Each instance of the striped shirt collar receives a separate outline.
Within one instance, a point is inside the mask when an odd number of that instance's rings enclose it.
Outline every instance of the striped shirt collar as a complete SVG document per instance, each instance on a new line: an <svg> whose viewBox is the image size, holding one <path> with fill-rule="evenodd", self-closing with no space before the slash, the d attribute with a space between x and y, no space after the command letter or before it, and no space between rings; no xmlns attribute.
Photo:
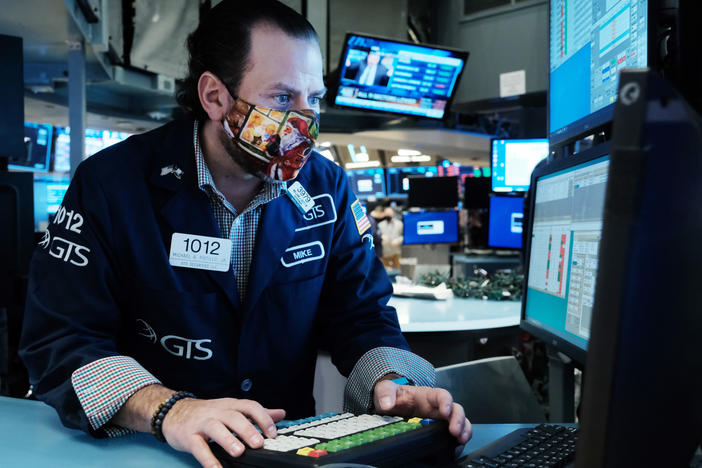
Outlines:
<svg viewBox="0 0 702 468"><path fill-rule="evenodd" d="M199 123L196 119L194 123L193 136L196 160L198 187L206 193L211 198L220 202L234 215L239 215L236 210L226 199L216 187L210 171L205 160L199 140ZM275 199L285 192L287 188L285 182L265 180L261 189L249 204L244 211L252 210Z"/></svg>

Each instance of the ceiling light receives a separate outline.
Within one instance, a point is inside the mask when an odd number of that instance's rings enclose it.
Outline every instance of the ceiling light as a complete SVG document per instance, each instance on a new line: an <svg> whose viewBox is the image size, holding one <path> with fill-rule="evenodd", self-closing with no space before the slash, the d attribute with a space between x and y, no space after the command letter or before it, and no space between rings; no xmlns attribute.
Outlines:
<svg viewBox="0 0 702 468"><path fill-rule="evenodd" d="M376 167L380 166L380 161L376 160L372 161L362 162L354 162L346 163L345 166L346 169L352 169L361 168Z"/></svg>
<svg viewBox="0 0 702 468"><path fill-rule="evenodd" d="M406 149L398 149L397 151L398 155L406 156L419 155L421 154L421 152L416 150Z"/></svg>
<svg viewBox="0 0 702 468"><path fill-rule="evenodd" d="M391 157L391 162L396 163L406 163L411 161L410 156L406 155L395 155Z"/></svg>
<svg viewBox="0 0 702 468"><path fill-rule="evenodd" d="M364 162L369 161L369 157L367 153L363 152L361 153L356 153L356 160L360 162Z"/></svg>

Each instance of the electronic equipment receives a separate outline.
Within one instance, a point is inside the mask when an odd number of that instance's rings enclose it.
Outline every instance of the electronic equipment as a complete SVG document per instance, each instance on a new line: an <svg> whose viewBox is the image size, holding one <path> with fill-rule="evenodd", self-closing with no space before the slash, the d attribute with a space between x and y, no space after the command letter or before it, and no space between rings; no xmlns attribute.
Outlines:
<svg viewBox="0 0 702 468"><path fill-rule="evenodd" d="M34 177L34 204L35 232L44 231L61 204L70 183L70 178L66 175L56 175L42 174Z"/></svg>
<svg viewBox="0 0 702 468"><path fill-rule="evenodd" d="M387 191L389 197L407 197L409 190L409 177L436 177L438 174L438 168L435 166L415 166L413 167L390 167L386 169L387 181Z"/></svg>
<svg viewBox="0 0 702 468"><path fill-rule="evenodd" d="M436 119L444 118L456 93L459 81L470 53L441 46L422 45L358 33L347 33L338 69L339 77L332 98L332 104L339 107L394 113Z"/></svg>
<svg viewBox="0 0 702 468"><path fill-rule="evenodd" d="M586 367L580 435L576 458L578 466L618 467L649 466L688 466L702 438L702 360L700 352L702 325L699 302L702 249L702 217L696 215L702 205L702 119L672 87L655 73L647 70L628 70L621 73L619 101L615 107L609 176L605 202L591 331ZM685 183L661 183L659 176L661 166ZM655 443L642 446L653 427L665 429L656 432Z"/></svg>
<svg viewBox="0 0 702 468"><path fill-rule="evenodd" d="M8 167L15 170L21 170L45 172L49 170L53 133L52 125L29 122L24 122L24 144L25 152L22 158L11 158Z"/></svg>
<svg viewBox="0 0 702 468"><path fill-rule="evenodd" d="M469 209L485 209L489 208L489 197L491 190L491 177L466 177L464 183L464 208Z"/></svg>
<svg viewBox="0 0 702 468"><path fill-rule="evenodd" d="M507 467L511 466L564 467L575 459L575 455L578 432L578 427L552 424L542 424L532 428L525 428L516 430L471 454L460 462L460 466L464 468Z"/></svg>
<svg viewBox="0 0 702 468"><path fill-rule="evenodd" d="M549 138L552 145L570 140L587 133L611 121L616 97L619 72L625 68L646 67L657 46L655 42L649 43L649 0L618 1L614 0L549 0L550 44L549 77Z"/></svg>
<svg viewBox="0 0 702 468"><path fill-rule="evenodd" d="M54 172L70 172L70 128L56 127L52 167Z"/></svg>
<svg viewBox="0 0 702 468"><path fill-rule="evenodd" d="M489 221L488 226L488 246L495 248L520 249L522 246L523 224L524 212L523 214L524 199L521 197L492 195L490 198L490 206L488 212Z"/></svg>
<svg viewBox="0 0 702 468"><path fill-rule="evenodd" d="M603 210L609 163L608 145L600 145L569 158L556 160L549 164L539 165L533 172L529 198L531 215L528 223L525 274L526 278L521 327L550 344L579 363L584 364L589 337L598 260L598 249L602 227Z"/></svg>
<svg viewBox="0 0 702 468"><path fill-rule="evenodd" d="M437 211L405 212L403 216L403 245L415 244L458 243L458 211L453 210L451 211Z"/></svg>
<svg viewBox="0 0 702 468"><path fill-rule="evenodd" d="M10 163L14 161L21 161L27 156L23 141L24 131L23 125L24 119L24 90L23 67L23 47L22 38L9 36L0 34L0 79L0 88L2 92L0 96L0 141L0 158L8 158Z"/></svg>
<svg viewBox="0 0 702 468"><path fill-rule="evenodd" d="M375 466L399 466L430 457L437 460L449 461L457 444L448 431L447 422L417 418L405 419L398 417L365 414L356 416L350 413L340 414L332 412L294 421L284 421L277 423L278 435L275 439L265 439L263 449L247 449L239 458L233 458L215 443L210 444L214 453L225 466L284 467L345 466L349 463L370 463Z"/></svg>
<svg viewBox="0 0 702 468"><path fill-rule="evenodd" d="M367 169L355 169L345 170L353 192L361 200L367 200L372 197L379 198L384 198L386 194L384 169L380 168L371 168Z"/></svg>
<svg viewBox="0 0 702 468"><path fill-rule="evenodd" d="M492 153L492 190L496 192L511 192L528 190L532 171L541 160L549 155L549 143L547 138L542 139L493 139L491 143Z"/></svg>
<svg viewBox="0 0 702 468"><path fill-rule="evenodd" d="M408 204L410 207L431 208L455 208L458 204L458 176L447 176L445 177L415 177L409 178Z"/></svg>
<svg viewBox="0 0 702 468"><path fill-rule="evenodd" d="M114 144L127 139L130 135L130 133L107 130L85 129L85 158L86 158ZM55 143L55 147L53 155L53 170L56 172L70 172L70 127L56 127Z"/></svg>

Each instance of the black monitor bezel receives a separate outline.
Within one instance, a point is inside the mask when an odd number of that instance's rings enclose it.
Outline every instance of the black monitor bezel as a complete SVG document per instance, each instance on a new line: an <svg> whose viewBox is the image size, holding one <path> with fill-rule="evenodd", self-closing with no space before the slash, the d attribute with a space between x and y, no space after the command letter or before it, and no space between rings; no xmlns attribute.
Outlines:
<svg viewBox="0 0 702 468"><path fill-rule="evenodd" d="M369 113L390 115L408 117L419 119L425 119L433 121L441 121L445 120L450 112L455 97L461 82L461 79L466 68L470 53L465 50L439 45L421 43L419 44L415 43L382 36L356 32L346 32L344 39L342 52L339 58L335 75L336 79L334 83L330 84L327 102L330 106L339 109L352 110ZM463 66L457 77L453 91L449 97L445 107L443 116L439 118L378 109L369 109L345 105L336 103L341 80L341 73L345 62L345 58L348 52L348 42L350 36L355 36L407 45L418 46L453 52L461 55L464 62Z"/></svg>
<svg viewBox="0 0 702 468"><path fill-rule="evenodd" d="M523 192L491 192L489 195L488 218L487 222L488 228L488 247L495 249L518 252L524 248L523 235L521 236L522 243L522 247L517 248L500 245L495 245L490 243L490 237L492 212L491 207L493 198L520 198L524 203L526 192L522 191ZM522 214L526 217L526 213ZM524 218L523 220L523 226L524 224Z"/></svg>
<svg viewBox="0 0 702 468"><path fill-rule="evenodd" d="M377 200L387 198L387 189L386 172L384 167L380 166L375 167L355 168L348 169L344 169L345 174L349 182L350 187L352 191L357 198L362 201L367 201L372 197ZM351 186L351 182L347 172L364 171L368 170L381 170L383 175L382 178L383 182L383 195L379 198L375 193L366 195L356 193L353 186Z"/></svg>
<svg viewBox="0 0 702 468"><path fill-rule="evenodd" d="M414 177L410 178L410 188L408 192L407 202L409 207L422 208L422 209L431 210L441 209L448 210L454 209L459 206L460 201L459 190L460 176L440 176L438 177ZM430 205L426 204L418 205L413 205L412 189L412 180L438 180L440 179L454 179L456 186L456 203L453 205Z"/></svg>
<svg viewBox="0 0 702 468"><path fill-rule="evenodd" d="M491 176L490 174L491 182L491 193L504 194L515 192L523 193L527 193L529 189L523 190L517 190L509 191L495 190L494 182L495 174L493 165L494 151L494 146L496 141L514 141L537 140L546 140L548 145L550 143L548 137L543 137L539 138L491 138L490 143L490 162Z"/></svg>
<svg viewBox="0 0 702 468"><path fill-rule="evenodd" d="M610 155L611 146L608 141L572 156L547 161L546 164L540 163L533 171L527 200L529 216L526 225L527 230L525 238L527 243L524 247L524 273L523 298L521 310L520 328L532 334L575 361L579 367L585 366L587 351L569 342L563 338L531 323L526 320L526 307L531 247L535 202L536 182L538 178L582 164L595 159Z"/></svg>
<svg viewBox="0 0 702 468"><path fill-rule="evenodd" d="M409 192L403 193L391 193L389 189L390 183L390 169L398 169L401 171L404 169L415 169L420 167L431 168L435 168L437 171L433 177L440 177L438 174L438 167L435 165L424 166L420 165L416 165L414 166L390 166L385 168L386 182L386 192L388 198L404 199L408 199ZM410 174L407 178L416 177L428 177L425 175L423 176L419 174Z"/></svg>
<svg viewBox="0 0 702 468"><path fill-rule="evenodd" d="M614 105L616 101L571 123L555 132L550 131L551 110L551 58L550 54L551 46L551 0L547 0L547 30L548 50L547 91L546 102L547 124L546 128L550 146L564 146L589 135L610 130L614 114ZM656 0L648 0L647 9L648 18L647 45L647 66L651 67L658 61L656 52L658 43L656 31L657 17L655 6Z"/></svg>
<svg viewBox="0 0 702 468"><path fill-rule="evenodd" d="M451 245L458 244L460 241L459 210L455 209L447 209L443 210L439 209L423 209L419 211L408 211L403 213L403 245ZM408 215L424 213L438 213L440 212L444 213L449 212L454 213L456 220L456 241L438 242L405 242L405 231L407 228L407 224L405 221L406 216Z"/></svg>

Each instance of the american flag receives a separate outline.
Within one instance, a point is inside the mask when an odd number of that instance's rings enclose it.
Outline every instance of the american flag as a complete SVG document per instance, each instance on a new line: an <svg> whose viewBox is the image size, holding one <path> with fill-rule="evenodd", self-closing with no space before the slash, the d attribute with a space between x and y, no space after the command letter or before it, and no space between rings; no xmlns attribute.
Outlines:
<svg viewBox="0 0 702 468"><path fill-rule="evenodd" d="M363 234L367 230L370 228L370 223L359 201L357 200L351 204L351 210L356 223L359 234Z"/></svg>

